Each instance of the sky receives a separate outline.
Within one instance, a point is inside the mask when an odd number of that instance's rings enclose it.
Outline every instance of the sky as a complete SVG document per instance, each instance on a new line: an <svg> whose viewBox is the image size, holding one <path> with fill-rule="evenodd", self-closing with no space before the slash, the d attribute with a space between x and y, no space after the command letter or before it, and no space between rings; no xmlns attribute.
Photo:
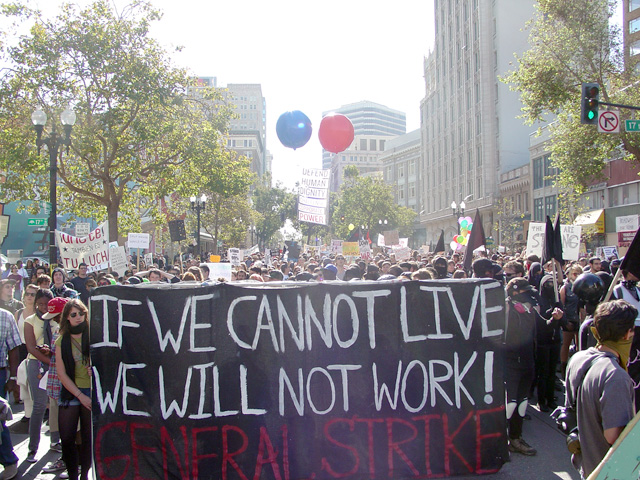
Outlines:
<svg viewBox="0 0 640 480"><path fill-rule="evenodd" d="M260 83L266 100L267 116L267 148L273 155L273 178L291 189L300 177L302 167L321 168L322 151L317 135L322 113L350 103L367 100L404 112L407 118L407 132L419 128L420 102L424 96L423 59L433 47L433 0L401 0L393 3L386 0L245 0L241 1L197 0L150 0L165 15L152 29L150 34L169 50L181 45L183 52L170 54L178 66L187 67L194 75L217 77L218 85L223 87L230 83ZM308 144L294 151L283 146L278 140L275 129L278 116L289 110L301 110L311 119L313 134ZM63 0L33 0L25 3L38 7L48 16L55 15ZM121 10L129 1L111 0ZM90 5L91 0L74 0L80 6Z"/></svg>

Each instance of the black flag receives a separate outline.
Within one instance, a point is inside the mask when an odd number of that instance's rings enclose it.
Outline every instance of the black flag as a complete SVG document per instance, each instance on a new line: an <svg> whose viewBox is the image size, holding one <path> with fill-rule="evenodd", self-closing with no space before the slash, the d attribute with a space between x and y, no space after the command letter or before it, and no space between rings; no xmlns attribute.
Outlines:
<svg viewBox="0 0 640 480"><path fill-rule="evenodd" d="M443 252L445 251L444 240L444 230L441 230L441 234L435 248L434 252L436 253Z"/></svg>
<svg viewBox="0 0 640 480"><path fill-rule="evenodd" d="M636 233L633 240L630 245L629 248L622 261L620 267L621 270L624 270L629 272L638 278L640 278L640 228Z"/></svg>
<svg viewBox="0 0 640 480"><path fill-rule="evenodd" d="M463 267L465 271L470 272L473 260L473 251L486 244L486 239L482 223L482 219L478 208L476 212L468 242L464 257Z"/></svg>

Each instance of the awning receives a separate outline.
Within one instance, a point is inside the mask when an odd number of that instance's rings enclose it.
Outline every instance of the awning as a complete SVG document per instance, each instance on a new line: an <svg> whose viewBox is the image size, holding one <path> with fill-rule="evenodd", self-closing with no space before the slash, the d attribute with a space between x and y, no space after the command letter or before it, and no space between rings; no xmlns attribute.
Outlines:
<svg viewBox="0 0 640 480"><path fill-rule="evenodd" d="M605 233L605 222L604 209L600 209L584 213L578 216L574 221L574 225L587 226L595 226L595 233Z"/></svg>

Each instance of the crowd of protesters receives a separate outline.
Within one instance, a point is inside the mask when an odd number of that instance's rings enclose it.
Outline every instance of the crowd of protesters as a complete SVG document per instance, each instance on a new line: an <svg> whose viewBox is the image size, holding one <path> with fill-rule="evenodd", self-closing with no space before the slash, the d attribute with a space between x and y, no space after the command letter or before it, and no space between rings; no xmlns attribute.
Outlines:
<svg viewBox="0 0 640 480"><path fill-rule="evenodd" d="M592 309L571 289L582 272L594 273L608 287L621 262L616 258L604 260L597 257L561 264L555 260L542 264L537 256L486 254L482 252L473 262L471 271L464 271L462 254L441 255L425 254L413 251L409 258L399 260L392 254L377 254L368 260L335 254L324 255L302 254L297 260L257 254L246 257L231 268L231 278L213 278L208 265L193 258L176 257L173 263L163 256L157 254L152 265L134 257L124 274L101 272L88 273L86 264L81 264L71 277L61 268L54 269L50 276L46 266L34 261L7 265L0 284L0 312L7 311L11 325L5 325L5 351L0 351L2 372L9 377L3 397L10 391L14 396L14 402L25 402L24 422L29 422L29 451L26 461L36 463L43 419L48 411L51 449L62 453L62 457L42 469L45 473L62 472L61 478L87 478L90 458L91 371L88 352L88 304L93 291L99 287L113 285L134 285L146 282L191 282L209 284L225 282L262 283L266 282L393 281L486 278L498 280L505 286L507 302L507 327L505 337L505 382L507 397L506 409L510 451L533 456L537 451L523 440L522 433L527 405L532 402L542 412L548 412L556 407L564 387L564 376L570 356L579 349L579 329ZM3 437L0 462L6 467L0 478L14 478L17 474L17 458ZM640 306L637 290L619 290L618 297ZM635 286L637 272L624 271L623 287ZM78 447L75 434L79 424L82 440ZM48 376L46 389L42 389L41 380L45 372Z"/></svg>

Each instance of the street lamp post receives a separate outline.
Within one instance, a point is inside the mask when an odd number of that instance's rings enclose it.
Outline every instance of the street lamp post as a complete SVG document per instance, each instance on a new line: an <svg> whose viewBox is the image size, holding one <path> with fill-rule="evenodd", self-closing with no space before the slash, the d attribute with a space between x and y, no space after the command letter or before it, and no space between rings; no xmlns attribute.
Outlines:
<svg viewBox="0 0 640 480"><path fill-rule="evenodd" d="M205 212L207 197L204 193L202 196L198 199L194 196L190 196L191 208L192 211L196 212L197 218L197 233L196 231L197 239L197 257L201 256L201 237L200 233L201 227L201 212Z"/></svg>
<svg viewBox="0 0 640 480"><path fill-rule="evenodd" d="M39 153L42 145L46 145L49 151L50 163L50 199L51 209L49 217L49 259L50 267L53 267L57 262L57 255L55 243L55 232L57 228L57 199L56 195L57 177L57 162L59 147L63 145L67 146L67 152L71 143L70 137L72 128L76 121L76 114L70 109L65 109L59 117L64 128L64 136L59 135L56 131L54 122L51 133L47 137L43 138L44 125L46 125L47 117L46 113L39 109L32 113L31 119L37 134L36 143Z"/></svg>
<svg viewBox="0 0 640 480"><path fill-rule="evenodd" d="M454 218L456 217L460 217L464 215L465 208L466 206L464 200L459 203L457 205L455 201L452 201L451 205L452 211ZM461 223L457 222L457 226L458 236L461 232L461 229L460 224Z"/></svg>

